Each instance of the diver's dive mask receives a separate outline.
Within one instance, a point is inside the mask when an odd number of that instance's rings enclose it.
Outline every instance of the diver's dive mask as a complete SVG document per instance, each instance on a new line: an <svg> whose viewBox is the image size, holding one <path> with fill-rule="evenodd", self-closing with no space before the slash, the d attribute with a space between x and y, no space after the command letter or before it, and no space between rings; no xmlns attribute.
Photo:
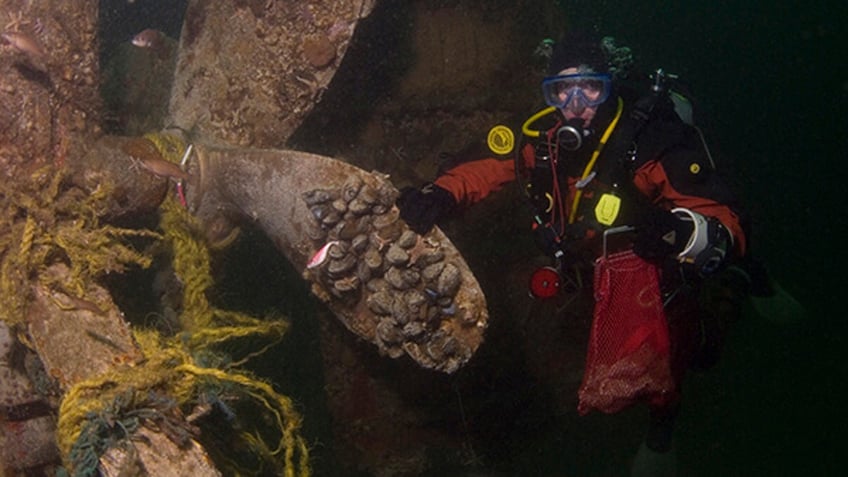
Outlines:
<svg viewBox="0 0 848 477"><path fill-rule="evenodd" d="M546 77L542 83L542 89L544 98L547 104L560 109L588 107L594 107L600 105L609 97L611 88L611 76L606 73L578 73Z"/></svg>

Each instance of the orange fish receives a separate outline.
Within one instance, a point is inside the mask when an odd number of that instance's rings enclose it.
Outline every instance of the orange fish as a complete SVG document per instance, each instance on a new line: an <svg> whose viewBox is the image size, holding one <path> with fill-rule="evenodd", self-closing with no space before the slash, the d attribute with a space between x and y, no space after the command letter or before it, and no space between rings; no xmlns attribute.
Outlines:
<svg viewBox="0 0 848 477"><path fill-rule="evenodd" d="M162 37L163 33L157 30L148 28L135 35L132 40L132 44L141 48L146 48L157 49L162 41Z"/></svg>
<svg viewBox="0 0 848 477"><path fill-rule="evenodd" d="M144 157L142 158L135 158L143 168L157 176L169 178L177 180L185 180L191 183L192 175L181 169L179 165L161 158L149 157Z"/></svg>
<svg viewBox="0 0 848 477"><path fill-rule="evenodd" d="M34 59L41 60L47 55L44 50L36 38L22 32L8 31L4 31L0 35L3 39L20 52L24 53Z"/></svg>

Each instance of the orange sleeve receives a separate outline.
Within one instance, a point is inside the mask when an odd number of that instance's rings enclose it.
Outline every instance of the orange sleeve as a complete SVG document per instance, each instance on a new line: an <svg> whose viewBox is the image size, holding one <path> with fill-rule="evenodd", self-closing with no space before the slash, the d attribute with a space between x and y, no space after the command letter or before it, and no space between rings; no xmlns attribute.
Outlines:
<svg viewBox="0 0 848 477"><path fill-rule="evenodd" d="M436 185L449 191L460 205L469 205L479 202L490 194L499 190L516 179L514 160L500 160L492 158L486 158L461 164L449 170L434 181Z"/></svg>

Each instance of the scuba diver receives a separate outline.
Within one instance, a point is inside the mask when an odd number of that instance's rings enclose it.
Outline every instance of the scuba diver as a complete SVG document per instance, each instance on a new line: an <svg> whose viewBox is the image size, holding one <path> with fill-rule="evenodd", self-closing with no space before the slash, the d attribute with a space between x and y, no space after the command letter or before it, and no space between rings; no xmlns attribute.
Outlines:
<svg viewBox="0 0 848 477"><path fill-rule="evenodd" d="M404 188L398 201L401 217L418 233L424 234L450 213L478 202L511 182L518 182L533 208L533 232L543 250L551 257L552 264L531 280L531 292L538 298L550 297L561 285L561 276L578 267L596 267L596 259L624 253L640 263L628 280L646 284L656 277L662 326L655 353L666 359L667 376L653 377L665 383L658 388L637 388L615 404L592 398L585 389L593 353L604 352L590 347L579 409L582 415L592 409L611 413L637 402L648 401L651 422L636 460L655 459L671 453L673 425L679 409L681 381L687 368L707 368L716 361L724 327L734 319L750 286L750 276L729 265L743 261L747 248L747 219L730 189L720 179L700 130L691 124L691 111L671 87L672 77L657 69L646 95L624 83L632 62L628 48L616 48L611 38L597 39L579 32L568 34L553 47L541 90L548 107L525 121L514 161L489 157L457 163L421 188ZM620 333L641 297L635 288L616 305L605 307L609 328ZM704 288L711 289L711 307L704 307ZM622 342L641 332L637 326Z"/></svg>

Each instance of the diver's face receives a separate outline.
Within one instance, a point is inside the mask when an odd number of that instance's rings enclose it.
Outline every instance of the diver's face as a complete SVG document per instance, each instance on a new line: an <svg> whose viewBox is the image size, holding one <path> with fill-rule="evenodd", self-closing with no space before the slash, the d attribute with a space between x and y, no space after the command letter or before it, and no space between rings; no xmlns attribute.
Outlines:
<svg viewBox="0 0 848 477"><path fill-rule="evenodd" d="M583 101L581 101L579 95L574 95L571 101L562 108L559 108L567 121L577 118L582 119L584 128L588 128L597 111L597 106L589 106ZM570 67L559 72L558 75L567 75L576 74L580 72L577 67Z"/></svg>

